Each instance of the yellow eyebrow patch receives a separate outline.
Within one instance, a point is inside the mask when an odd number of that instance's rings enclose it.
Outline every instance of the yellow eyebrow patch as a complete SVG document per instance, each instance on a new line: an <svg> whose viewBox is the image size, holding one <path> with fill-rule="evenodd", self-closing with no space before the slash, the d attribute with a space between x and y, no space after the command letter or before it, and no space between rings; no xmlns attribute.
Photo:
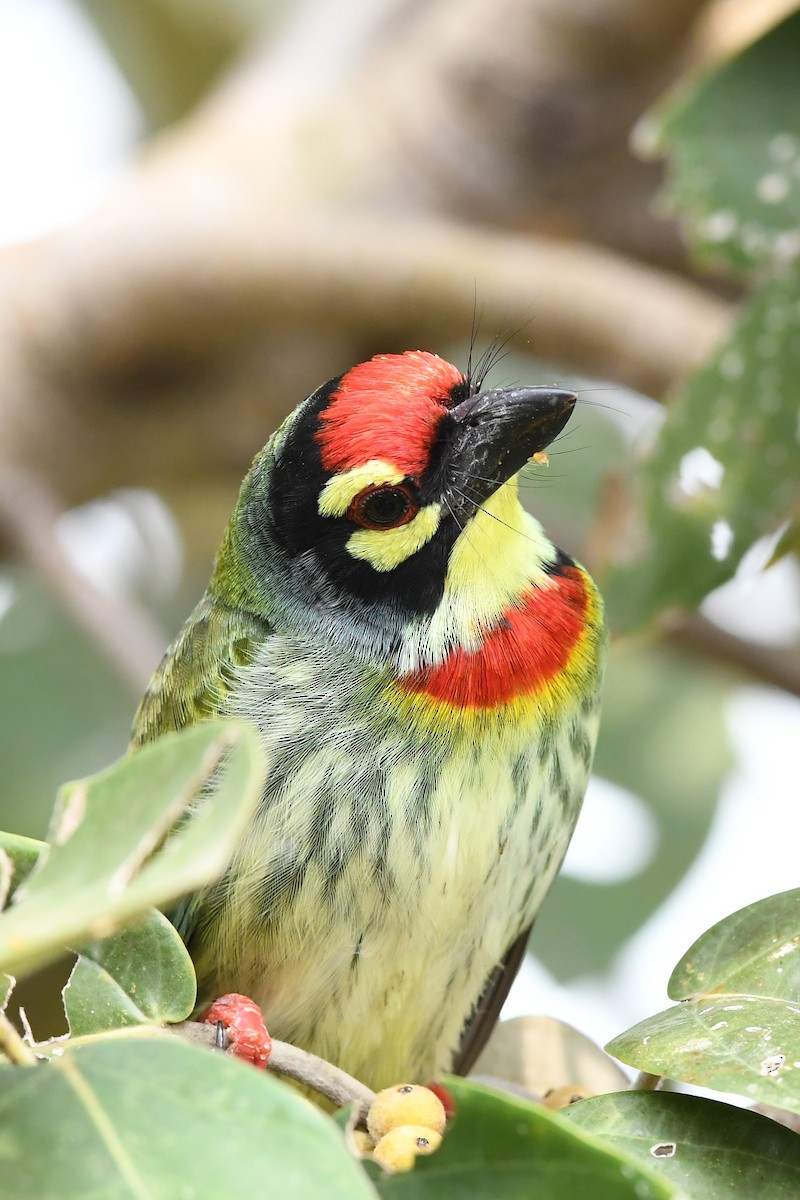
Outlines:
<svg viewBox="0 0 800 1200"><path fill-rule="evenodd" d="M321 515L335 517L344 515L355 497L367 486L385 484L399 484L406 477L389 463L383 460L376 459L342 473L335 475L325 484L318 501L318 510Z"/></svg>
<svg viewBox="0 0 800 1200"><path fill-rule="evenodd" d="M441 516L441 507L437 502L422 508L412 520L406 524L392 529L382 530L359 530L350 536L346 544L347 550L356 558L366 561L377 571L388 571L395 568L417 551L433 537L439 527Z"/></svg>

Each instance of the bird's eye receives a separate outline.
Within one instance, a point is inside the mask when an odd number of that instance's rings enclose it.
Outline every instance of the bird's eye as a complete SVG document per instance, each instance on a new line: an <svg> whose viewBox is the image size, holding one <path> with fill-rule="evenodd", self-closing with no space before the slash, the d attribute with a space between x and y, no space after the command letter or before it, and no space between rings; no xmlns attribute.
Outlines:
<svg viewBox="0 0 800 1200"><path fill-rule="evenodd" d="M418 511L418 507L409 489L403 485L373 485L361 491L353 500L347 512L347 518L366 529L383 530L399 527L411 521Z"/></svg>

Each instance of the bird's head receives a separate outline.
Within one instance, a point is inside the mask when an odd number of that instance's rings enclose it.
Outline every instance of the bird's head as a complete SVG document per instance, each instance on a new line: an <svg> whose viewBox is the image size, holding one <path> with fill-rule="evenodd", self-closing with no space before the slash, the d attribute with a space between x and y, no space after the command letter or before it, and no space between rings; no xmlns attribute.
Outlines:
<svg viewBox="0 0 800 1200"><path fill-rule="evenodd" d="M245 482L216 571L217 581L228 588L233 574L245 585L241 599L275 622L313 619L330 630L331 636L368 648L414 656L439 655L499 617L500 610L540 572L543 580L559 554L518 503L515 475L533 455L544 450L567 424L576 396L550 386L479 390L455 366L430 353L416 351L375 357L323 385L292 413L257 458ZM399 649L404 629L416 648Z"/></svg>

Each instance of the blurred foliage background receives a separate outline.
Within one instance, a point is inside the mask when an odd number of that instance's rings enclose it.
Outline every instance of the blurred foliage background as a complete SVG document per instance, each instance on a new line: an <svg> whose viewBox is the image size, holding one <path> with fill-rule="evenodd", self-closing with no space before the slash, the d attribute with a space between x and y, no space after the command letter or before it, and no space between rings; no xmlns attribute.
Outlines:
<svg viewBox="0 0 800 1200"><path fill-rule="evenodd" d="M77 213L52 206L38 236L17 241L0 227L0 589L0 827L42 838L58 783L100 767L124 750L135 701L164 647L201 592L242 475L280 417L318 384L372 353L426 347L465 363L474 318L478 347L505 342L495 382L566 380L580 392L580 413L525 488L532 512L596 573L607 596L614 640L594 783L568 865L535 930L536 989L520 995L516 1009L559 1011L601 1039L662 1004L669 969L695 935L734 907L797 882L796 865L774 850L798 834L793 742L800 730L800 419L800 282L800 19L794 4L760 0L592 0L576 5L544 0L372 0L166 0L57 2L37 4L38 19L77 22L84 49L63 45L62 79L79 78L86 46L121 88L141 138L126 150L122 120L115 153L129 159ZM57 197L64 157L40 134L7 162L5 190L25 189L25 156L53 161L47 185ZM744 829L731 839L725 799L757 753ZM748 721L731 722L731 701L758 686ZM18 125L20 110L5 102L0 128ZM726 847L750 843L752 857L731 857ZM96 105L103 106L107 78L98 72ZM42 100L46 70L32 82ZM24 998L36 1014L36 986Z"/></svg>

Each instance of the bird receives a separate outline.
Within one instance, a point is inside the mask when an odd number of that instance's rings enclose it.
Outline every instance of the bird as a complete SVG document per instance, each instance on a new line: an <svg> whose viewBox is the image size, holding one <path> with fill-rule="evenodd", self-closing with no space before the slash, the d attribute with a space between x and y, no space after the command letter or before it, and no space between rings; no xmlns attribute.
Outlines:
<svg viewBox="0 0 800 1200"><path fill-rule="evenodd" d="M268 763L263 797L222 879L188 898L171 915L195 963L200 999L234 991L251 997L263 1012L271 1033L333 1063L374 1089L469 1071L490 1032L524 955L532 923L559 869L581 808L597 736L606 636L602 599L587 571L552 542L519 501L519 475L563 431L577 396L556 386L487 388L483 372L463 371L430 351L379 354L323 384L289 415L257 455L244 481L204 595L156 670L135 717L132 748L202 720L240 718L256 726Z"/></svg>

